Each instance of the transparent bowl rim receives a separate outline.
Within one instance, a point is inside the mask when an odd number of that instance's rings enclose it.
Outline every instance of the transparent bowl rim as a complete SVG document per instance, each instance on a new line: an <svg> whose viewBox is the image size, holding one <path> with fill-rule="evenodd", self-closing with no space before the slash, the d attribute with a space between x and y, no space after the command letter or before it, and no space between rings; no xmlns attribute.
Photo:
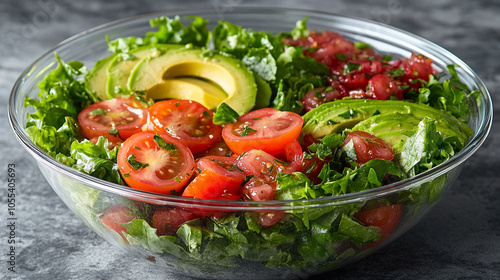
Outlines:
<svg viewBox="0 0 500 280"><path fill-rule="evenodd" d="M358 202L383 196L412 188L456 168L476 152L487 137L491 128L493 117L493 107L490 95L484 83L474 71L460 59L445 49L428 40L413 34L385 24L361 18L313 10L271 7L233 7L228 13L236 12L249 14L258 13L294 12L320 17L343 19L354 21L390 31L420 42L433 49L439 51L440 57L446 57L462 68L475 82L484 103L484 120L463 149L449 160L431 169L411 178L372 189L343 195L301 200L245 201L234 201L204 200L146 192L106 181L80 172L56 160L44 152L29 139L15 111L17 99L23 83L23 78L44 58L52 54L60 48L76 40L98 31L102 31L137 20L145 20L164 15L204 15L215 12L214 8L192 9L187 10L183 9L145 14L115 21L92 28L75 35L59 43L39 57L24 70L16 81L10 94L8 112L10 124L18 140L35 159L59 173L90 187L129 198L160 205L165 204L186 207L216 208L222 210L254 210L259 207L272 210L320 207Z"/></svg>

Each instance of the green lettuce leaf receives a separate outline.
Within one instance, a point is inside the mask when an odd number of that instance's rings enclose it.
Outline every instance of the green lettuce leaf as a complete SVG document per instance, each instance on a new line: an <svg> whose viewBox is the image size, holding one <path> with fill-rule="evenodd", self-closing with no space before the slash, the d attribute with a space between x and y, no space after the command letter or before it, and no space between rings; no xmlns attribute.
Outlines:
<svg viewBox="0 0 500 280"><path fill-rule="evenodd" d="M408 138L404 145L400 155L396 160L403 171L410 177L432 168L433 167L447 160L463 147L456 137L448 137L444 139L440 133L436 131L435 120L425 117L419 124L416 133L409 137Z"/></svg>
<svg viewBox="0 0 500 280"><path fill-rule="evenodd" d="M470 114L468 96L472 94L468 86L462 83L459 78L454 65L450 65L446 67L451 76L449 79L440 82L431 75L431 80L427 83L423 83L423 87L419 89L419 92L417 101L421 103L427 104L435 108L449 112L449 113L465 123L468 123L468 117Z"/></svg>
<svg viewBox="0 0 500 280"><path fill-rule="evenodd" d="M117 151L118 153L118 146L110 150L108 147L109 143L107 138L100 136L96 144L88 140L84 140L80 142L76 140L71 144L71 157L74 161L71 167L79 171L110 182L121 184L123 184L116 161Z"/></svg>

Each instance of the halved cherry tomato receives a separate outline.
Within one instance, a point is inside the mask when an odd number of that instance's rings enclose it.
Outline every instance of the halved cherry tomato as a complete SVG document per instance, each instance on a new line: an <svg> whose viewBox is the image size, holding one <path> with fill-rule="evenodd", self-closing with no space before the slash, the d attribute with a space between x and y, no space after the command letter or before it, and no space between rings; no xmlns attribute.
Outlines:
<svg viewBox="0 0 500 280"><path fill-rule="evenodd" d="M152 227L157 229L157 236L170 235L175 235L180 226L186 222L199 218L199 216L192 212L181 208L174 208L170 209L166 208L157 209L153 215L152 222Z"/></svg>
<svg viewBox="0 0 500 280"><path fill-rule="evenodd" d="M148 125L148 130L163 132L168 132L172 137L180 139L193 153L197 153L210 147L221 140L221 134L222 126L216 125L212 122L213 113L208 109L199 103L191 100L166 100L155 103L149 110Z"/></svg>
<svg viewBox="0 0 500 280"><path fill-rule="evenodd" d="M357 161L355 161L359 164L363 164L374 158L382 159L391 161L394 157L394 152L391 146L385 142L381 139L369 133L362 131L353 131L348 133L344 142L343 145L345 145L351 141L353 141L354 147L356 151Z"/></svg>
<svg viewBox="0 0 500 280"><path fill-rule="evenodd" d="M382 74L378 74L374 76L369 80L368 88L369 88L365 94L368 98L380 100L388 100L393 93L398 99L403 100L403 94L395 82L391 77Z"/></svg>
<svg viewBox="0 0 500 280"><path fill-rule="evenodd" d="M230 149L225 142L225 141L222 140L220 141L209 148L194 155L195 159L200 158L206 156L216 156L229 157L233 155L233 153Z"/></svg>
<svg viewBox="0 0 500 280"><path fill-rule="evenodd" d="M386 240L394 230L398 224L402 217L403 211L403 204L392 204L394 205L384 206L359 212L354 215L364 226L373 226L377 227L381 235L381 239L372 243L364 244L364 247L367 248L373 247Z"/></svg>
<svg viewBox="0 0 500 280"><path fill-rule="evenodd" d="M101 222L107 227L112 230L117 232L121 236L124 241L127 241L123 234L123 232L127 232L127 228L123 224L131 221L137 218L137 215L129 208L125 206L121 205L116 205L108 208L103 214L100 218Z"/></svg>
<svg viewBox="0 0 500 280"><path fill-rule="evenodd" d="M188 148L182 144L179 140L172 137L167 132L159 133L147 131L135 134L126 140L118 151L117 160L120 172L127 184L133 188L153 192L167 194L178 191L187 184L188 180L193 176L194 170L194 159L192 154Z"/></svg>
<svg viewBox="0 0 500 280"><path fill-rule="evenodd" d="M301 147L297 140L287 143L283 149L281 154L285 157L288 162L279 159L261 150L252 150L241 155L237 160L237 164L239 168L244 171L246 175L252 175L262 179L267 183L269 183L275 180L278 173L285 173L290 174L299 170L302 165L303 156Z"/></svg>
<svg viewBox="0 0 500 280"><path fill-rule="evenodd" d="M136 133L141 131L143 125L146 124L148 105L133 98L117 97L113 99L97 102L83 109L78 116L78 121L85 137L91 139L95 137L104 136L113 141L121 139L126 139Z"/></svg>
<svg viewBox="0 0 500 280"><path fill-rule="evenodd" d="M182 195L185 197L192 197L200 199L233 200L237 200L241 198L242 192L242 184L245 178L245 174L237 168L235 158L215 156L209 156L198 159L197 164L199 172L191 183L187 186Z"/></svg>
<svg viewBox="0 0 500 280"><path fill-rule="evenodd" d="M365 75L365 74L360 72L356 72L354 73L350 73L339 77L338 79L340 83L352 90L361 89L365 89L368 84L368 80Z"/></svg>
<svg viewBox="0 0 500 280"><path fill-rule="evenodd" d="M286 213L283 211L277 210L275 211L271 211L267 213L265 213L259 216L259 221L262 226L264 226L268 227L274 225L286 216Z"/></svg>
<svg viewBox="0 0 500 280"><path fill-rule="evenodd" d="M421 79L427 81L429 80L429 75L433 73L432 63L432 59L431 59L419 54L413 53L410 59L409 58L409 63L404 65L404 71L406 76L411 79Z"/></svg>
<svg viewBox="0 0 500 280"><path fill-rule="evenodd" d="M282 151L281 153L285 158L289 164L288 167L289 170L293 170L297 171L298 170L302 167L303 159L303 151L301 146L297 140L290 142L284 146Z"/></svg>
<svg viewBox="0 0 500 280"><path fill-rule="evenodd" d="M274 195L276 191L276 182L266 183L263 179L256 177L252 177L245 185L243 188L243 199L248 201L252 200L253 201L269 201L274 199Z"/></svg>
<svg viewBox="0 0 500 280"><path fill-rule="evenodd" d="M260 150L272 155L280 153L285 145L297 139L300 134L303 122L302 117L297 114L290 112L284 112L270 108L265 108L250 112L240 117L237 122L225 125L222 132L222 136L228 146L234 153L239 154L255 149Z"/></svg>

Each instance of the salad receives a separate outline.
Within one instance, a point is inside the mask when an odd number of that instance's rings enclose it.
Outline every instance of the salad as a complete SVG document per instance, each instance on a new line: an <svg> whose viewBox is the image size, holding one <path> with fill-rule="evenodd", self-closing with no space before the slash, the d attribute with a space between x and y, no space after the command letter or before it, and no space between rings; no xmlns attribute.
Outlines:
<svg viewBox="0 0 500 280"><path fill-rule="evenodd" d="M456 154L466 143L473 132L467 124L469 113L468 98L475 93L459 80L452 64L445 73L435 69L430 58L415 53L408 57L393 57L362 42L351 42L332 31L314 32L307 29L307 19L298 22L290 32L277 34L251 30L222 20L210 31L204 18L194 16L189 24L183 24L179 18L160 17L151 21L152 31L141 37L130 37L107 40L109 56L100 59L90 71L79 61L64 62L56 53L57 68L48 73L39 85L39 99L26 99L24 104L37 110L28 114L26 130L33 142L53 158L79 171L107 181L150 192L191 198L195 201L296 201L307 206L307 200L365 191L414 176L438 165ZM202 270L216 270L220 267L238 267L244 262L254 262L269 268L286 268L292 271L320 271L326 261L333 267L353 256L363 254L391 237L402 219L409 219L423 206L436 202L447 179L443 174L431 182L388 198L337 206L283 210L233 212L221 210L153 205L79 185L68 184L66 188L74 203L76 212L92 227L108 233L112 231L122 244L145 249L156 258L165 258L186 269L195 263Z"/></svg>

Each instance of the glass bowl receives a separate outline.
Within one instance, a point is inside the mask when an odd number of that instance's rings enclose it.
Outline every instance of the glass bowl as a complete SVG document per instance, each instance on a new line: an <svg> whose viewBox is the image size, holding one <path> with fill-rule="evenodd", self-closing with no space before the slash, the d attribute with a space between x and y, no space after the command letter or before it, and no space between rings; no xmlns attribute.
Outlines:
<svg viewBox="0 0 500 280"><path fill-rule="evenodd" d="M288 279L301 278L335 269L358 260L374 252L409 230L428 212L451 186L461 171L463 164L480 146L488 135L492 122L492 102L484 83L464 62L446 50L422 38L385 25L361 19L313 11L272 8L238 8L223 12L216 10L185 10L146 15L118 21L86 31L62 42L33 62L21 75L13 87L9 103L9 120L18 140L36 160L41 171L51 186L72 212L104 239L139 258L152 262L160 269L201 278L216 279ZM383 54L407 57L413 52L422 54L432 59L436 69L445 70L447 65L456 64L459 78L471 88L479 91L479 95L470 102L471 115L468 123L474 132L467 144L459 153L439 166L412 178L367 191L339 196L304 201L228 202L201 200L150 193L107 182L76 171L50 157L34 144L24 130L27 114L32 108L23 107L24 97L36 97L38 90L37 85L43 77L39 72L54 69L57 65L53 53L57 52L62 59L82 61L90 69L97 60L108 55L105 35L112 40L119 37L140 36L151 30L148 20L163 15L170 16L199 15L209 20L209 29L222 19L256 30L265 30L275 33L291 30L297 21L307 16L310 30L331 30L339 33L349 40L366 42ZM131 205L146 212L161 208L214 213L223 218L192 223L173 236L159 238L151 228L141 227L124 241L120 234L105 227L99 218L107 207L114 205ZM368 246L361 246L338 232L321 228L326 223L341 223L343 215L352 216L361 206L382 199L399 202L404 208L403 216L390 238ZM253 221L260 213L287 213L286 223L268 228L251 227Z"/></svg>

